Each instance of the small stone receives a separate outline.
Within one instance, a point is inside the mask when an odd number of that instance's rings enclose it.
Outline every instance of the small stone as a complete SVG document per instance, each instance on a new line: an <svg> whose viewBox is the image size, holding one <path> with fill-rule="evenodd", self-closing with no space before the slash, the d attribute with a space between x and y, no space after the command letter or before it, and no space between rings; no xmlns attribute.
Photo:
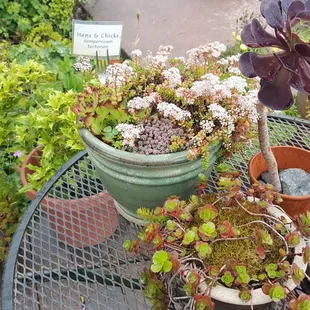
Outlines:
<svg viewBox="0 0 310 310"><path fill-rule="evenodd" d="M279 174L282 187L282 193L287 195L296 196L301 196L310 195L310 174L303 170L298 168L288 168L290 169L285 169L281 170Z"/></svg>
<svg viewBox="0 0 310 310"><path fill-rule="evenodd" d="M266 171L262 173L261 176L262 182L263 180L266 184L269 183L269 173L270 172Z"/></svg>

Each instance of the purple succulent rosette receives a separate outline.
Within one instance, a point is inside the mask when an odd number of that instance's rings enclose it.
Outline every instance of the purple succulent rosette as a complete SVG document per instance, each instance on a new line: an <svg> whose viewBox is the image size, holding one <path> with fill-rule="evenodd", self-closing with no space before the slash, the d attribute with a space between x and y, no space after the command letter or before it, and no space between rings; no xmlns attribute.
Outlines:
<svg viewBox="0 0 310 310"><path fill-rule="evenodd" d="M241 38L244 44L251 48L272 47L279 48L279 52L274 53L270 55L261 55L254 52L245 52L240 58L239 68L242 73L247 77L257 77L261 78L261 88L258 94L258 98L263 105L276 110L284 110L289 108L294 102L291 90L291 87L299 91L307 93L310 97L310 44L302 41L297 34L293 33L292 28L301 21L310 21L310 0L306 1L292 0L263 0L260 7L261 13L270 27L274 29L274 35L269 33L265 30L257 19L253 19L251 23L246 25L241 34Z"/></svg>

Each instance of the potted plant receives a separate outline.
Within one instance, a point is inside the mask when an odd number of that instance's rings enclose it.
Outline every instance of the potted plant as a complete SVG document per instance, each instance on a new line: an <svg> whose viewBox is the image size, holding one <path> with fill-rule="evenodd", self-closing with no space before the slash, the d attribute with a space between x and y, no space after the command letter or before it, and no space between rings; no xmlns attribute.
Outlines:
<svg viewBox="0 0 310 310"><path fill-rule="evenodd" d="M249 164L249 174L252 182L256 182L262 173L268 169L269 173L269 183L273 184L276 190L280 192L282 187L279 176L279 169L298 168L304 170L305 174L310 173L310 152L299 148L286 146L270 148L267 123L267 112L266 107L277 110L286 110L294 103L291 87L310 95L310 65L309 60L310 52L309 43L303 42L295 32L297 25L310 20L310 8L308 4L297 0L288 1L284 0L280 1L269 0L261 2L261 12L267 23L275 31L275 37L264 29L256 18L251 23L245 26L242 32L241 37L244 44L250 47L276 47L272 55L262 55L248 51L240 56L240 70L246 76L251 78L258 76L261 80L261 88L258 94L259 103L257 105L257 110L259 114L258 130L261 152L253 157ZM290 194L281 194L283 201L281 205L290 215L297 215L310 209L310 193L292 194L292 191L286 191ZM300 181L306 185L309 181ZM293 174L288 177L294 179Z"/></svg>
<svg viewBox="0 0 310 310"><path fill-rule="evenodd" d="M95 166L102 181L113 198L117 209L124 217L136 223L143 224L136 216L137 207L154 208L164 202L166 198L173 194L186 198L193 192L198 174L205 170L206 177L210 174L215 161L222 153L234 152L249 136L251 124L256 121L256 112L253 103L256 85L255 81L248 82L235 72L239 70L236 56L225 59L218 59L226 47L217 42L209 44L202 45L187 52L188 57L169 57L173 46L161 46L155 56L149 53L143 60L139 49L132 52L132 61L119 62L109 65L104 75L103 84L92 82L79 96L78 101L73 110L78 116L79 133L86 145L90 157Z"/></svg>
<svg viewBox="0 0 310 310"><path fill-rule="evenodd" d="M161 208L150 211L146 209L139 209L137 214L150 222L138 235L138 240L126 240L123 245L128 251L147 255L152 253L151 266L144 271L141 280L144 285L144 294L150 301L155 309L168 309L171 305L180 306L184 309L213 309L215 300L215 308L222 309L223 303L234 305L232 309L239 309L236 305L254 306L274 302L290 300L291 309L307 309L310 303L310 297L305 295L297 298L292 290L306 277L305 273L306 265L310 259L310 248L303 240L310 235L310 212L293 222L278 206L272 205L272 201L279 201L280 197L270 185L255 184L245 195L241 192L241 182L236 177L236 173L226 173L218 182L220 192L194 195L187 201L182 201L176 196L168 198Z"/></svg>
<svg viewBox="0 0 310 310"><path fill-rule="evenodd" d="M72 92L63 93L56 91L51 92L44 106L38 107L26 115L20 117L16 128L18 147L20 155L35 147L24 160L20 171L21 181L24 186L22 190L30 199L34 199L38 191L54 174L62 166L78 152L85 148L79 138L75 124L75 116L71 110L71 106L76 99L76 94ZM52 228L58 231L58 238L68 244L78 247L94 245L101 241L96 237L101 235L101 240L111 235L116 227L116 213L112 205L105 205L107 198L105 192L99 195L91 195L87 198L84 193L77 194L75 189L77 181L83 183L83 173L86 174L88 167L84 167L84 173L81 168L80 175L73 178L67 177L66 181L67 194L63 190L60 197L45 197L42 202L42 207L47 214ZM57 184L61 187L63 182L61 179Z"/></svg>

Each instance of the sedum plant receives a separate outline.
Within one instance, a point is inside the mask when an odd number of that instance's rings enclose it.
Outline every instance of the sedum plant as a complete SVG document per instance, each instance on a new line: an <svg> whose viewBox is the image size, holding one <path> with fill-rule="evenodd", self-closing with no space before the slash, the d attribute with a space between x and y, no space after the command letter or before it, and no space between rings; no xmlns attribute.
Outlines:
<svg viewBox="0 0 310 310"><path fill-rule="evenodd" d="M281 185L276 161L270 149L266 113L266 107L277 110L285 110L290 108L294 102L291 87L310 96L310 61L309 63L310 51L309 42L303 41L298 26L307 23L310 19L310 1L288 0L264 0L261 4L260 11L267 23L273 30L274 34L267 32L258 20L254 18L251 23L246 25L243 30L241 36L243 43L249 47L260 48L273 48L273 52L269 54L265 55L254 52L247 52L241 55L240 60L240 70L248 78L259 77L261 86L258 95L259 102L257 105L257 109L260 116L258 123L258 131L261 150L266 162L269 171L270 181L274 186L276 191L281 191Z"/></svg>
<svg viewBox="0 0 310 310"><path fill-rule="evenodd" d="M254 184L252 188L247 191L246 195L241 192L241 182L237 177L239 173L225 173L218 181L219 194L207 193L191 196L190 201L181 201L176 197L171 197L167 199L163 206L152 211L141 208L137 211L139 216L150 223L138 235L138 240L126 240L123 245L126 250L133 252L152 253L152 264L142 275L142 282L145 286L145 295L153 305L153 309L168 309L173 303L176 307L180 302L184 309L214 309L214 304L211 299L213 286L219 285L238 290L240 299L246 302L251 302L253 290L259 288L275 302L284 301L289 297L291 309L308 309L304 305L309 304L310 298L304 295L297 298L294 293L286 288L285 282L291 278L297 286L307 276L304 272L293 260L295 256L302 256L304 263L310 263L310 246L304 247L300 253L293 250L302 238L310 238L310 213L304 214L298 219L291 220L287 217L276 217L270 214L267 208L273 202L280 202L281 198L278 193L274 192L272 185ZM298 229L292 230L293 225Z"/></svg>
<svg viewBox="0 0 310 310"><path fill-rule="evenodd" d="M116 148L131 152L143 154L164 154L181 151L188 150L188 158L193 159L200 155L207 158L208 152L208 146L221 140L226 150L230 152L238 148L249 136L251 124L256 123L257 117L255 108L256 82L242 78L238 69L238 57L231 56L227 58L220 57L226 47L218 42L210 43L187 51L187 58L179 57L171 57L172 46L161 46L155 56L149 53L143 59L140 50L132 51L132 61L127 60L123 63L116 62L108 66L105 78L100 80L103 85L98 83L90 85L81 92L73 110L79 117L80 125L87 128L97 137Z"/></svg>

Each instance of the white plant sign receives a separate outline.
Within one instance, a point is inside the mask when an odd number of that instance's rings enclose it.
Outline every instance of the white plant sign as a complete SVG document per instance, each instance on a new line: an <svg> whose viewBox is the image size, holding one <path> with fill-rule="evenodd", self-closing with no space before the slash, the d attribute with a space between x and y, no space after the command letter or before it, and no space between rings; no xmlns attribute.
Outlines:
<svg viewBox="0 0 310 310"><path fill-rule="evenodd" d="M97 53L97 56L102 59L107 57L107 49L110 59L119 58L120 54L122 33L123 26L123 22L119 21L114 22L108 21L88 21L72 20L73 32L73 41L72 56L87 56L95 59Z"/></svg>

